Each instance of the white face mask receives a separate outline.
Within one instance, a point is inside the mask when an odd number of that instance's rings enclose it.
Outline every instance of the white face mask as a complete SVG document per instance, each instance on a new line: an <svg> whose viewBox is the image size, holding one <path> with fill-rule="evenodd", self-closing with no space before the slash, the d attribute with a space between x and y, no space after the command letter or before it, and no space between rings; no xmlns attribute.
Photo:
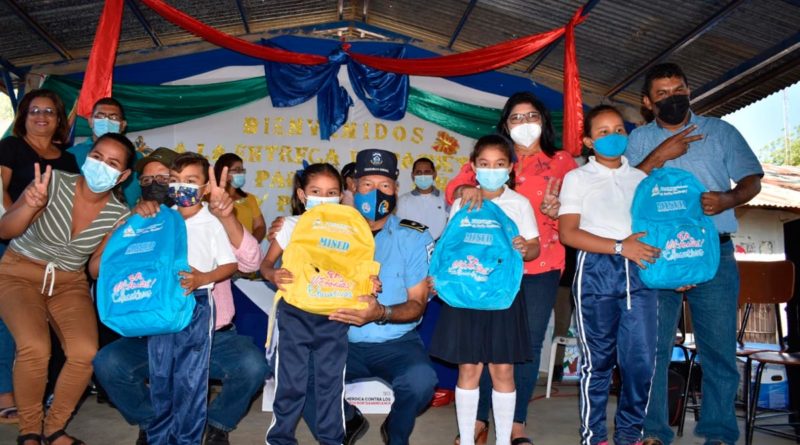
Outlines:
<svg viewBox="0 0 800 445"><path fill-rule="evenodd" d="M535 142L539 140L543 129L539 123L524 123L515 127L510 130L510 136L515 144L523 147L530 148Z"/></svg>
<svg viewBox="0 0 800 445"><path fill-rule="evenodd" d="M310 209L322 204L340 204L340 197L325 197L311 196L307 196L306 199L305 206L306 210L310 210Z"/></svg>

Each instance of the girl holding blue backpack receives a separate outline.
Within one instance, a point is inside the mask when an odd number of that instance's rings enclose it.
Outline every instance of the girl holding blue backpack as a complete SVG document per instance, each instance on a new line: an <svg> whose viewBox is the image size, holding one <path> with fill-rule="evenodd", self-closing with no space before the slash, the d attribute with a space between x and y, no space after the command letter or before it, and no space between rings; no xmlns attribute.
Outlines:
<svg viewBox="0 0 800 445"><path fill-rule="evenodd" d="M498 310L483 310L452 307L444 303L430 349L431 355L459 365L459 373L455 395L457 419L462 445L474 445L473 433L477 415L479 398L479 383L484 364L488 364L493 386L492 396L497 444L510 444L516 396L512 364L531 359L531 354L526 317L519 292L509 308ZM486 135L478 140L469 159L475 172L483 199L497 205L518 228L519 236L512 238L512 244L525 262L534 259L539 255L539 235L534 214L529 200L511 189L514 152L510 141L499 135ZM452 220L461 208L461 200L457 199L451 209L450 224L459 223Z"/></svg>
<svg viewBox="0 0 800 445"><path fill-rule="evenodd" d="M562 243L578 250L577 269L573 285L579 341L582 355L580 387L581 445L607 444L606 407L614 365L619 368L622 384L615 421L614 443L619 445L642 444L642 430L654 370L657 320L657 292L644 286L639 276L639 267L644 268L645 262L654 263L660 250L640 241L644 233L632 233L630 208L637 186L646 177L645 173L632 167L623 155L627 145L627 135L621 113L611 106L601 104L586 115L583 143L594 152L585 165L566 174L560 194L559 231Z"/></svg>

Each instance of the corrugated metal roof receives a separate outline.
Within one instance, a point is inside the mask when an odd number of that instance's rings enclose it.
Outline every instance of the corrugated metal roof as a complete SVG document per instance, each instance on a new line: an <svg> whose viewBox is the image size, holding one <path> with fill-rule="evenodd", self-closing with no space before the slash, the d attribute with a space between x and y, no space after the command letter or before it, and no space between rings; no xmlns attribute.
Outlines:
<svg viewBox="0 0 800 445"><path fill-rule="evenodd" d="M721 11L730 9L730 13L685 46L670 53L668 59L680 63L688 75L692 89L699 92L724 80L728 73L790 39L799 40L800 3L792 0L627 0L600 0L576 32L578 56L583 87L588 97L601 98L613 87ZM480 47L562 26L585 0L478 0L451 48L456 51ZM451 51L446 46L456 32L459 23L471 0L344 0L341 19L359 22L365 11L368 24L410 36L427 48L443 53ZM76 59L85 58L90 48L103 2L71 0L12 0ZM733 111L800 80L800 50L796 49L776 61L767 64L693 104L695 109L717 116ZM252 38L260 33L299 26L329 23L340 20L338 0L240 0ZM0 2L0 56L18 67L46 64L63 60L61 56L24 22L6 2ZM120 46L122 52L154 47L154 43L131 12L131 4L138 6L164 46L199 40L164 20L137 0L126 1ZM171 5L218 29L241 37L247 31L235 0L169 0ZM529 74L534 80L558 90L562 88L563 64L563 43ZM615 99L638 107L642 80L641 74L615 95ZM523 75L535 59L534 55L508 68Z"/></svg>
<svg viewBox="0 0 800 445"><path fill-rule="evenodd" d="M762 187L761 192L752 200L746 205L753 207L767 207L800 210L800 167L778 166L763 164L765 174L761 181Z"/></svg>

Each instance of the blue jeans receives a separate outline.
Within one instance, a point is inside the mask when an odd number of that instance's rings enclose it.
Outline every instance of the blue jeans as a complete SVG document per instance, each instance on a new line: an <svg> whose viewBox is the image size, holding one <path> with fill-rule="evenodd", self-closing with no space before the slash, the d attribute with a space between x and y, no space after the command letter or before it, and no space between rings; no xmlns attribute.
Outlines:
<svg viewBox="0 0 800 445"><path fill-rule="evenodd" d="M538 274L529 274L523 275L522 284L524 303L527 315L530 342L532 349L533 360L514 365L514 379L516 390L516 401L514 417L514 423L526 424L528 414L528 406L538 379L542 345L552 311L555 305L560 277L560 270L556 270ZM491 405L491 395L492 383L487 367L484 368L480 383L480 395L477 419L486 422L489 418L489 409Z"/></svg>
<svg viewBox="0 0 800 445"><path fill-rule="evenodd" d="M345 377L345 382L376 377L386 381L392 388L395 399L387 420L387 427L389 438L389 445L407 445L417 417L429 404L433 395L437 379L426 350L415 329L399 338L381 343L349 343ZM306 393L306 403L303 416L312 433L316 435L315 400L313 390ZM355 416L355 408L345 402L345 416L349 420Z"/></svg>
<svg viewBox="0 0 800 445"><path fill-rule="evenodd" d="M699 358L702 363L702 402L700 419L694 433L705 438L707 443L722 441L727 444L734 444L740 435L735 415L735 397L740 376L736 366L736 315L738 300L739 279L732 242L728 241L720 246L721 254L718 272L711 281L701 284L685 294L690 308ZM681 296L673 291L665 290L660 292L658 311L659 321L657 338L656 367L645 425L645 436L657 437L667 444L673 442L674 434L668 423L667 406L667 378L682 301Z"/></svg>
<svg viewBox="0 0 800 445"><path fill-rule="evenodd" d="M15 344L11 334L4 322L0 318L0 394L13 392L13 384L12 380L13 364L15 356ZM6 244L0 243L0 259L6 248Z"/></svg>
<svg viewBox="0 0 800 445"><path fill-rule="evenodd" d="M225 331L216 331L212 340L210 360L209 378L222 381L222 390L208 407L208 423L216 428L227 431L233 430L246 413L254 396L262 386L268 370L266 361L263 354L248 337L238 335L235 328ZM148 388L145 383L148 376L148 355L146 338L122 338L100 349L93 362L96 377L106 390L110 398L127 422L145 429L155 417Z"/></svg>

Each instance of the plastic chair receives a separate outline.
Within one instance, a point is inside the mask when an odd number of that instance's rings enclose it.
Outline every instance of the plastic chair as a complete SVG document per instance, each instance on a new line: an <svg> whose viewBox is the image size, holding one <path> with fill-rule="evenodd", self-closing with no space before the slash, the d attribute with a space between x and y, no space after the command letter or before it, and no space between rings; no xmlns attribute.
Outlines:
<svg viewBox="0 0 800 445"><path fill-rule="evenodd" d="M577 345L577 338L561 336L557 336L553 338L551 347L549 360L548 365L548 374L546 390L546 398L550 398L552 384L554 363L557 350L557 347L560 345L566 346L573 345Z"/></svg>

